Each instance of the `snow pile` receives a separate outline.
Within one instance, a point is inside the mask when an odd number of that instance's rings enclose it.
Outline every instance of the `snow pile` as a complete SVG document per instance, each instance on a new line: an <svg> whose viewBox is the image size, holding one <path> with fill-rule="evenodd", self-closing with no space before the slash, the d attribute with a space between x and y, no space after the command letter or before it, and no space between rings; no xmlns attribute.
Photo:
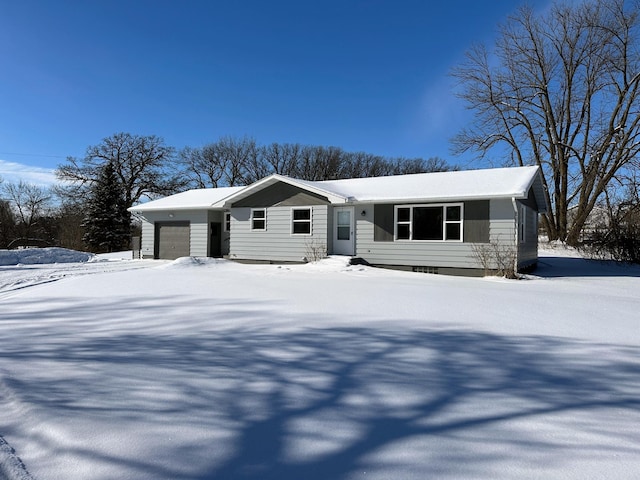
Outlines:
<svg viewBox="0 0 640 480"><path fill-rule="evenodd" d="M185 257L181 257L157 268L165 269L170 268L184 268L201 266L208 265L214 265L224 263L228 263L228 261L221 259L206 257L196 257L189 256Z"/></svg>
<svg viewBox="0 0 640 480"><path fill-rule="evenodd" d="M60 263L76 263L87 262L95 258L94 254L82 252L56 247L51 247L47 248L32 248L12 250L0 250L0 266L17 265L51 264Z"/></svg>

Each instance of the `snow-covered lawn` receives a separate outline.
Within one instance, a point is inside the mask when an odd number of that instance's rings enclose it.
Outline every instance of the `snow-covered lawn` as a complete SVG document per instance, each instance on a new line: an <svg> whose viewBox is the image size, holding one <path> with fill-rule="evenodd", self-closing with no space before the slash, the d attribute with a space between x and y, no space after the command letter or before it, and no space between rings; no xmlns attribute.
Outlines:
<svg viewBox="0 0 640 480"><path fill-rule="evenodd" d="M174 262L95 258L81 263L0 266L0 479L72 480L77 479L441 479L638 478L640 463L640 269L582 260L558 251L546 251L535 274L518 281L449 277L348 266L340 257L301 266L255 266L210 259L180 259Z"/></svg>

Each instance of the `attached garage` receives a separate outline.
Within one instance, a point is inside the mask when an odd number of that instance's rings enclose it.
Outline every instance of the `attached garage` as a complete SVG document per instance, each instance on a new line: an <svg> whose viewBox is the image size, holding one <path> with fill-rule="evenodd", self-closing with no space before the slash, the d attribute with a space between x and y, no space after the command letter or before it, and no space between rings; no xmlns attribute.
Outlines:
<svg viewBox="0 0 640 480"><path fill-rule="evenodd" d="M155 258L172 260L190 255L190 222L163 222L155 224L155 243L156 247Z"/></svg>
<svg viewBox="0 0 640 480"><path fill-rule="evenodd" d="M228 210L222 206L223 200L246 187L222 187L191 190L128 208L141 222L142 232L140 256L144 259L174 259L186 256L203 257L228 255L230 243L230 219Z"/></svg>

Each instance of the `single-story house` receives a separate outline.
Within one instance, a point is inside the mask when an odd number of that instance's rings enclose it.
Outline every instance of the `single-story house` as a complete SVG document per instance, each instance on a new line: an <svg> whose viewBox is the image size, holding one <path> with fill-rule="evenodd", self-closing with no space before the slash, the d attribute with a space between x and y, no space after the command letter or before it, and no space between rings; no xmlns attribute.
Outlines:
<svg viewBox="0 0 640 480"><path fill-rule="evenodd" d="M176 258L180 256L224 256L234 260L252 262L307 262L325 255L346 255L374 265L437 273L472 274L487 268L479 259L478 248L485 246L485 252L512 249L519 271L537 264L538 214L546 212L548 207L539 168L535 166L431 173L312 182L274 174L245 187L193 190L136 206L129 209L142 217L142 258Z"/></svg>

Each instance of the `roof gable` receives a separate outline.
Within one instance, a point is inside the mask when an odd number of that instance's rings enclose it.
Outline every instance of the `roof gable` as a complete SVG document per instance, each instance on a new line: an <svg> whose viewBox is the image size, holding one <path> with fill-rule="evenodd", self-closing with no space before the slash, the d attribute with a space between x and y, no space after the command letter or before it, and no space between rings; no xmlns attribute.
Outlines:
<svg viewBox="0 0 640 480"><path fill-rule="evenodd" d="M278 182L269 185L261 189L253 191L250 195L232 202L230 207L252 207L257 208L261 207L282 206L315 205L322 205L330 203L327 197L293 184L282 182Z"/></svg>
<svg viewBox="0 0 640 480"><path fill-rule="evenodd" d="M277 174L273 174L246 187L242 190L227 198L224 203L225 207L229 208L232 204L236 204L240 201L254 194L259 191L278 183L281 182L304 190L326 199L328 203L346 203L349 198L328 190L324 189L320 186L313 185L309 183L289 177Z"/></svg>

